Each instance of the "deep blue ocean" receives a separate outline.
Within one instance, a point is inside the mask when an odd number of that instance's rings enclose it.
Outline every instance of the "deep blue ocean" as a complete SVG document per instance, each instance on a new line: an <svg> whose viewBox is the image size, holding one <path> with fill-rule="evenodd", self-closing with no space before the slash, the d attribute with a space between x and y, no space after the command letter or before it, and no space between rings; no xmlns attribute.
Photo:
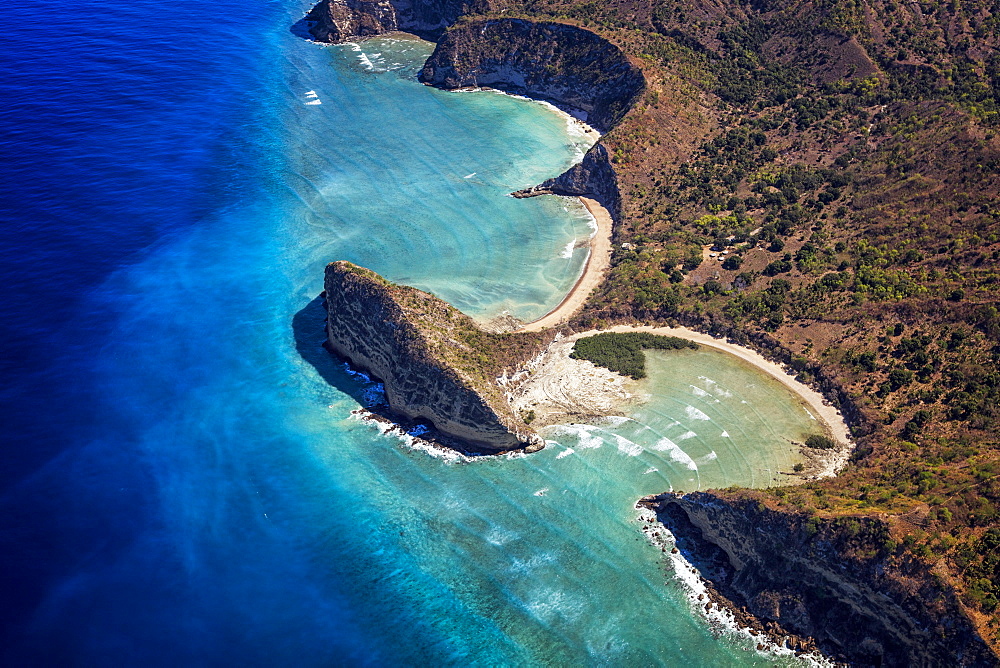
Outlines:
<svg viewBox="0 0 1000 668"><path fill-rule="evenodd" d="M771 413L743 411L765 382L717 355L701 352L646 389L655 398L628 423L555 430L550 447L536 456L469 460L425 451L352 415L379 388L322 351L322 268L330 260L347 259L436 294L481 320L507 311L527 321L557 304L580 272L591 222L579 203L557 197L516 200L506 194L556 175L578 159L594 139L547 106L487 92L446 93L417 84L414 74L433 46L405 37L328 48L305 41L291 29L310 6L297 0L215 1L86 0L60 5L29 0L2 5L0 140L3 225L0 230L3 456L0 479L0 664L20 666L657 665L714 666L791 664L791 656L755 651L755 641L698 612L691 575L643 536L634 502L641 494L728 484L764 484L791 456L757 446L774 430Z"/></svg>

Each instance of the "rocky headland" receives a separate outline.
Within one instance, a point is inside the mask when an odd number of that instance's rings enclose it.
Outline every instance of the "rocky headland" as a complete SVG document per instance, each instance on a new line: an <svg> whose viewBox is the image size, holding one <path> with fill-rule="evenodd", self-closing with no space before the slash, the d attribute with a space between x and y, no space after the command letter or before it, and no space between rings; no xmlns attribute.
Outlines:
<svg viewBox="0 0 1000 668"><path fill-rule="evenodd" d="M314 6L305 18L309 25L308 31L316 41L336 43L398 31L404 31L429 39L436 39L462 15L489 12L495 4L488 0L474 0L470 2L458 0L323 0Z"/></svg>
<svg viewBox="0 0 1000 668"><path fill-rule="evenodd" d="M725 493L664 494L644 498L638 505L652 509L675 536L678 549L710 580L712 603L731 610L735 618L758 633L797 648L810 649L817 645L824 653L857 666L996 666L996 659L977 634L953 592L939 578L926 578L918 564L899 566L886 558L896 548L887 524L877 518L816 518L769 509L764 503Z"/></svg>
<svg viewBox="0 0 1000 668"><path fill-rule="evenodd" d="M514 373L543 349L547 338L542 334L493 334L480 329L471 318L432 295L413 288L393 284L369 270L341 261L327 265L324 284L327 313L327 345L336 353L383 382L390 410L410 420L427 421L441 436L443 442L465 452L488 454L517 450L536 451L545 443L512 409L496 378Z"/></svg>
<svg viewBox="0 0 1000 668"><path fill-rule="evenodd" d="M644 77L619 48L592 32L575 26L552 22L538 22L519 19L488 19L464 22L447 31L438 42L434 52L424 65L419 77L420 81L446 89L488 87L551 101L557 105L584 112L588 123L599 130L606 131L618 123L645 89Z"/></svg>

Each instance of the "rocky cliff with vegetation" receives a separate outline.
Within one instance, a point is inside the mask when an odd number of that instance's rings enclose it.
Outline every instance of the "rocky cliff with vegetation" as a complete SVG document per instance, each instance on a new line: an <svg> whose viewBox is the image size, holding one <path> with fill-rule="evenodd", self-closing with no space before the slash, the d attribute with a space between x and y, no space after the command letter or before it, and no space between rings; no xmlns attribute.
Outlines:
<svg viewBox="0 0 1000 668"><path fill-rule="evenodd" d="M691 0L596 2L492 0L488 6L464 7L459 23L505 17L576 26L595 32L643 70L645 91L601 140L602 155L547 185L552 192L577 193L601 181L615 185L616 245L608 278L573 324L580 328L635 321L684 324L753 344L793 367L805 382L818 381L860 427L857 452L847 470L836 479L785 490L727 493L726 503L753 498L779 514L816 519L834 533L875 517L887 527L893 542L869 546L902 569L931 610L939 590L955 596L968 619L993 647L1000 646L1000 305L1000 211L1000 7L990 1L901 3L893 0L771 0L755 3ZM851 565L850 549L840 556Z"/></svg>
<svg viewBox="0 0 1000 668"><path fill-rule="evenodd" d="M433 296L413 288L392 284L369 270L344 262L333 262L326 268L325 283L328 347L383 383L391 411L407 419L429 422L442 442L465 452L487 454L516 450L534 451L543 448L544 441L513 412L496 378L513 373L542 350L547 339L541 334L494 334L483 331L468 316Z"/></svg>
<svg viewBox="0 0 1000 668"><path fill-rule="evenodd" d="M473 0L466 2L459 0L322 0L305 16L309 32L316 41L335 43L397 31L405 31L430 39L436 38L463 14L488 12L493 4L488 0Z"/></svg>
<svg viewBox="0 0 1000 668"><path fill-rule="evenodd" d="M608 130L619 122L645 88L643 75L616 46L588 30L556 22L539 22L516 19L488 19L480 21L467 21L445 32L419 75L421 81L446 89L484 86L551 101L560 106L583 111L589 124L601 130Z"/></svg>
<svg viewBox="0 0 1000 668"><path fill-rule="evenodd" d="M676 536L678 549L713 583L713 603L733 610L739 619L744 610L754 617L753 627L794 647L817 645L825 653L856 666L995 666L996 659L974 629L952 590L939 580L924 578L918 564L916 570L892 560L896 542L887 523L873 517L822 520L803 514L777 512L756 500L702 493L683 495L669 493L643 499L639 504L653 509Z"/></svg>

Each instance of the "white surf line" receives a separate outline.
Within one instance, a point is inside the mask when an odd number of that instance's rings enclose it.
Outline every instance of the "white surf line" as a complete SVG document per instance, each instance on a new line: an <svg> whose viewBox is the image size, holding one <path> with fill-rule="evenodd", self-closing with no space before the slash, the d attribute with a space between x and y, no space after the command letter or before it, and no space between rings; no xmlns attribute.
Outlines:
<svg viewBox="0 0 1000 668"><path fill-rule="evenodd" d="M797 658L810 666L830 668L837 664L821 653L811 652L800 655L769 637L756 635L748 628L741 625L729 610L716 604L705 605L711 602L705 579L697 569L676 548L676 538L665 525L660 522L653 509L637 507L639 513L635 520L640 526L640 530L654 547L658 547L670 566L672 577L680 585L692 613L708 622L710 626L723 632L759 656L771 658Z"/></svg>

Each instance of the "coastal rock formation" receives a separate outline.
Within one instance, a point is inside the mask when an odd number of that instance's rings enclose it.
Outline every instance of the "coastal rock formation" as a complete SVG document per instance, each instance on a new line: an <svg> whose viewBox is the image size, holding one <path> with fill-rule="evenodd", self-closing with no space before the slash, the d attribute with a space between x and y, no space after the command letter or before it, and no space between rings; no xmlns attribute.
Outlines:
<svg viewBox="0 0 1000 668"><path fill-rule="evenodd" d="M486 19L464 23L445 32L420 74L420 81L446 89L483 86L551 101L556 104L585 112L587 123L606 132L622 118L645 88L644 77L618 47L592 32L575 26L551 22L536 22L519 19Z"/></svg>
<svg viewBox="0 0 1000 668"><path fill-rule="evenodd" d="M679 548L711 581L716 591L731 602L738 618L744 609L758 619L760 629L775 631L779 623L786 631L814 639L823 651L859 666L949 665L962 666L994 666L996 660L960 608L953 593L925 573L909 572L902 565L891 565L886 557L892 545L884 524L875 518L841 518L837 520L815 520L771 510L751 499L731 499L710 493L666 494L643 498L639 505L651 508L677 538ZM877 548L864 554L852 548L861 543Z"/></svg>
<svg viewBox="0 0 1000 668"><path fill-rule="evenodd" d="M358 37L368 37L394 31L405 31L430 39L435 39L462 14L490 12L494 4L487 0L322 0L304 17L309 24L309 32L317 41L335 43L352 40Z"/></svg>
<svg viewBox="0 0 1000 668"><path fill-rule="evenodd" d="M597 129L607 131L619 122L645 90L645 80L640 69L633 65L617 46L589 31L574 26L549 22L535 22L518 19L490 19L468 22L449 30L442 38L420 74L420 81L446 89L483 86L545 100L574 111ZM587 152L583 160L563 174L533 187L513 193L516 198L546 194L590 197L601 203L617 220L620 216L620 198L617 178L605 146L599 142Z"/></svg>
<svg viewBox="0 0 1000 668"><path fill-rule="evenodd" d="M620 198L617 177L611 164L606 147L598 142L585 155L583 160L559 176L545 181L538 185L512 193L514 197L523 198L546 194L589 197L597 201L608 210L614 220L620 219Z"/></svg>
<svg viewBox="0 0 1000 668"><path fill-rule="evenodd" d="M496 379L501 374L517 372L520 364L538 354L548 340L541 334L493 334L483 331L467 316L436 297L413 288L392 284L371 271L344 261L328 264L325 277L328 347L383 382L391 411L411 420L426 420L439 432L444 443L465 451L486 454L515 450L535 451L543 448L545 442L514 413Z"/></svg>

